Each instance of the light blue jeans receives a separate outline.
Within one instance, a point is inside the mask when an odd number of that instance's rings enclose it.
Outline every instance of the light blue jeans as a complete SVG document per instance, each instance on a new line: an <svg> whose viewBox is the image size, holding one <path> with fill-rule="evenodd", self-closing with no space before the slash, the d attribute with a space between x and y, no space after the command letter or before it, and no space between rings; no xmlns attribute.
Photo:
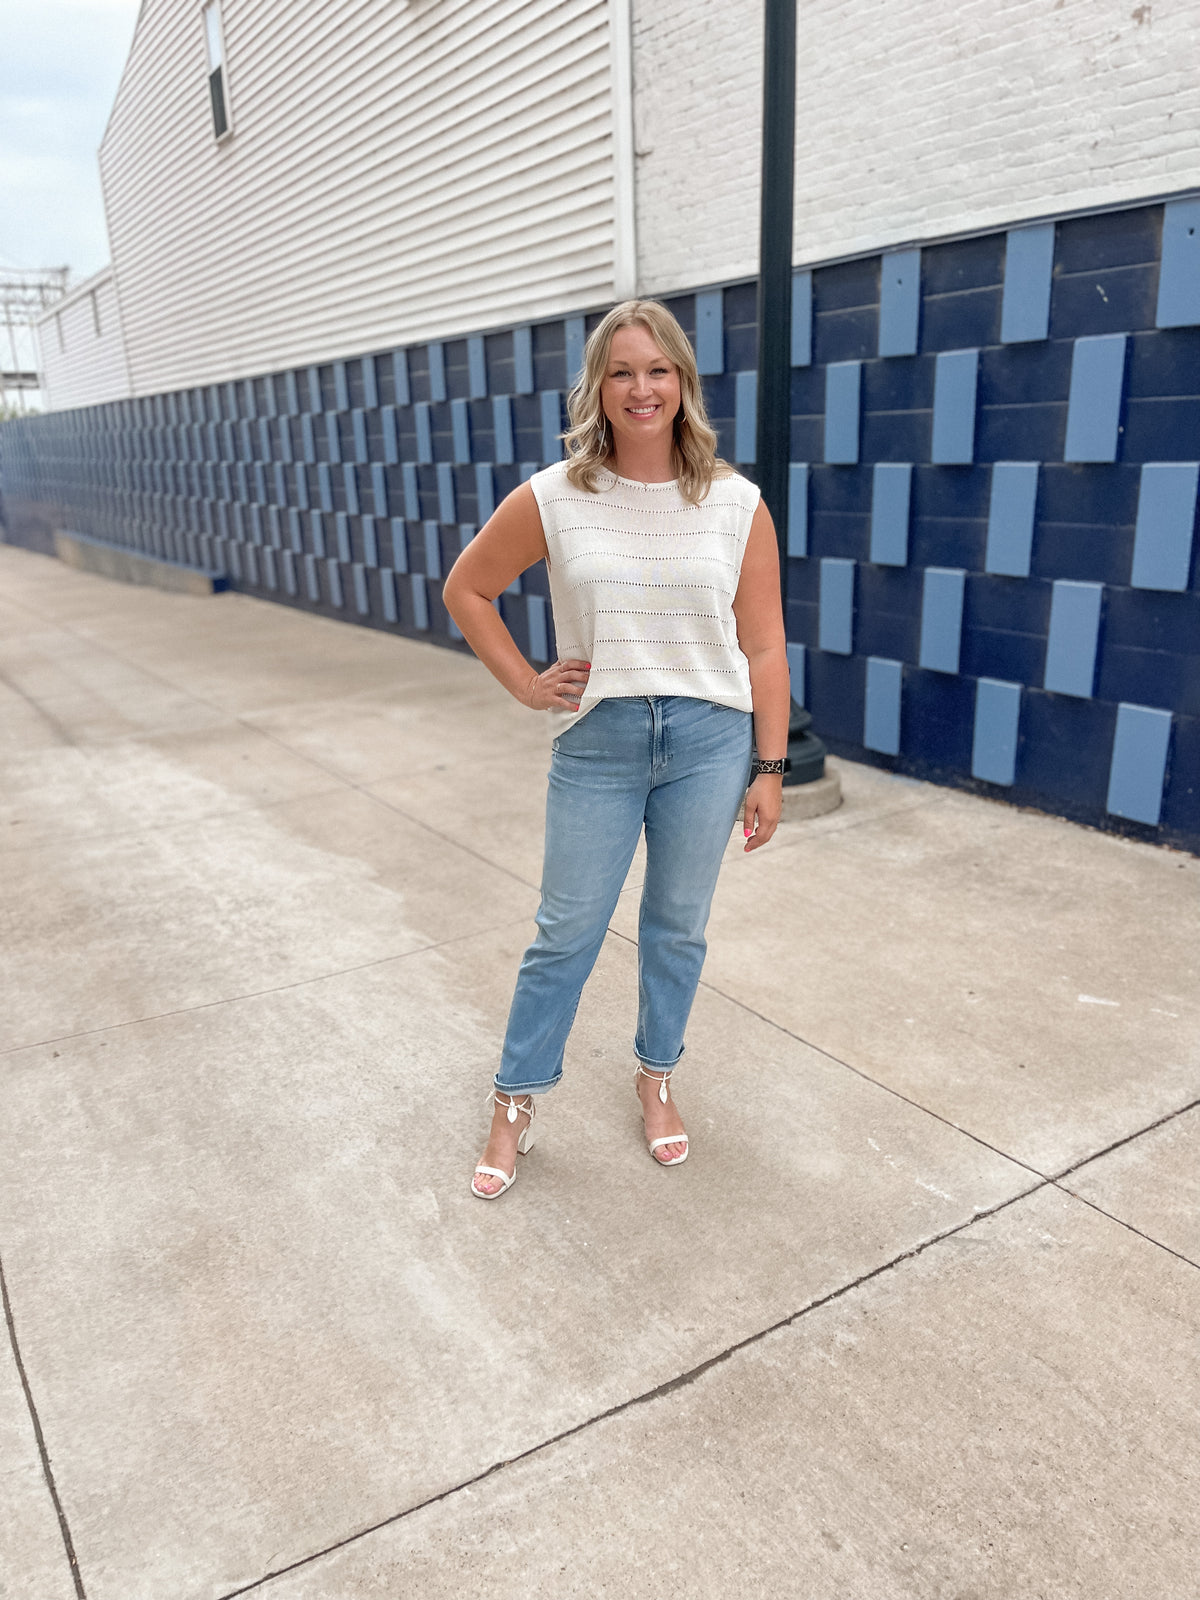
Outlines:
<svg viewBox="0 0 1200 1600"><path fill-rule="evenodd" d="M639 923L639 1008L634 1050L643 1063L659 1071L677 1062L706 951L704 932L723 854L745 794L751 757L752 717L746 712L689 697L605 699L554 741L547 800L545 853L537 935L520 967L495 1087L509 1094L540 1094L552 1088L562 1075L564 1049L584 984L595 963L643 828L648 849Z"/></svg>

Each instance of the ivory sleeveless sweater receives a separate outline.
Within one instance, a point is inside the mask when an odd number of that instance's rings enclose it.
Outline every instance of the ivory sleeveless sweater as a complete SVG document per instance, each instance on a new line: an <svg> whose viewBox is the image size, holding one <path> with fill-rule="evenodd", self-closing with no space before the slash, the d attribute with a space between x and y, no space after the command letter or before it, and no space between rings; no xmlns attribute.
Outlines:
<svg viewBox="0 0 1200 1600"><path fill-rule="evenodd" d="M535 474L530 480L546 538L552 609L559 658L591 661L591 674L578 713L550 716L554 733L562 733L603 699L636 696L677 696L703 699L749 712L752 708L748 662L739 647L732 607L751 522L760 497L758 488L738 474L716 479L698 507L687 503L675 482L646 485L603 472L596 493L574 487L567 478L565 460Z"/></svg>

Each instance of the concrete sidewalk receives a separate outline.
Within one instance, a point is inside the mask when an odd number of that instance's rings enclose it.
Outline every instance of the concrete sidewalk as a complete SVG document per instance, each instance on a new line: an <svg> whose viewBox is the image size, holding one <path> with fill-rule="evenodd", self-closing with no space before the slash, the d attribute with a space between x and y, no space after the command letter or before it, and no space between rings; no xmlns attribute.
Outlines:
<svg viewBox="0 0 1200 1600"><path fill-rule="evenodd" d="M4 928L0 1236L10 1341L0 1354L0 1595L7 1600L330 1600L477 1595L947 1600L1193 1600L1200 1540L1200 983L1200 862L845 763L845 805L747 859L732 845L678 1089L694 1152L681 1170L657 1171L640 1141L630 1045L636 992L637 863L573 1033L567 1071L511 1194L485 1206L467 1192L516 966L536 909L547 732L466 657L229 594L206 599L124 587L0 546L0 863Z"/></svg>

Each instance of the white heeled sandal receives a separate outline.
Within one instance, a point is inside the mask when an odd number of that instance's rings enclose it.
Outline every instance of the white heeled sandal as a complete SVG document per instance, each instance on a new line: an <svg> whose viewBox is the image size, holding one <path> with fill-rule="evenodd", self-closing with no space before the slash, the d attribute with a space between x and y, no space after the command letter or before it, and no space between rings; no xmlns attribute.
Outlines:
<svg viewBox="0 0 1200 1600"><path fill-rule="evenodd" d="M652 1158L658 1166L669 1167L681 1164L688 1158L688 1137L686 1133L679 1133L647 1141L647 1148ZM635 1087L638 1077L644 1077L658 1084L658 1098L664 1106L668 1101L668 1085L674 1069L670 1069L660 1073L647 1071L639 1060L635 1071ZM660 1160L655 1153L661 1146L682 1143L685 1147L683 1153L668 1160Z"/></svg>
<svg viewBox="0 0 1200 1600"><path fill-rule="evenodd" d="M509 1123L515 1122L520 1114L527 1114L530 1120L521 1131L517 1143L517 1154L527 1154L535 1142L532 1123L536 1112L536 1099L531 1095L527 1096L528 1104L523 1106L510 1094L505 1102L500 1093L494 1089L488 1095L486 1104L507 1106L506 1119ZM513 1171L508 1173L494 1167L481 1164L477 1165L471 1183L471 1192L481 1199L492 1200L499 1198L516 1180L516 1163L514 1159ZM490 1192L477 1188L475 1180L481 1173L502 1179L500 1187Z"/></svg>

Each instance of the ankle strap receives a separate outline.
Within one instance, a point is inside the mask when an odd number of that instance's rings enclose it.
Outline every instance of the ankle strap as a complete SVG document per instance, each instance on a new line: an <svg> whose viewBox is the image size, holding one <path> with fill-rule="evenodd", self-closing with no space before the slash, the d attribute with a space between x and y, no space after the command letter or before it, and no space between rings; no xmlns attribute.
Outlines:
<svg viewBox="0 0 1200 1600"><path fill-rule="evenodd" d="M636 1066L635 1080L639 1075L659 1084L658 1097L661 1103L666 1104L668 1100L668 1084L675 1068L665 1069L660 1072L654 1072L646 1069L639 1059Z"/></svg>
<svg viewBox="0 0 1200 1600"><path fill-rule="evenodd" d="M529 1104L519 1104L517 1100L512 1094L508 1094L506 1101L500 1097L504 1092L493 1088L489 1093L485 1103L494 1105L507 1106L506 1119L509 1123L516 1122L519 1113L527 1114L531 1121L536 1113L536 1103L532 1095L525 1096Z"/></svg>

